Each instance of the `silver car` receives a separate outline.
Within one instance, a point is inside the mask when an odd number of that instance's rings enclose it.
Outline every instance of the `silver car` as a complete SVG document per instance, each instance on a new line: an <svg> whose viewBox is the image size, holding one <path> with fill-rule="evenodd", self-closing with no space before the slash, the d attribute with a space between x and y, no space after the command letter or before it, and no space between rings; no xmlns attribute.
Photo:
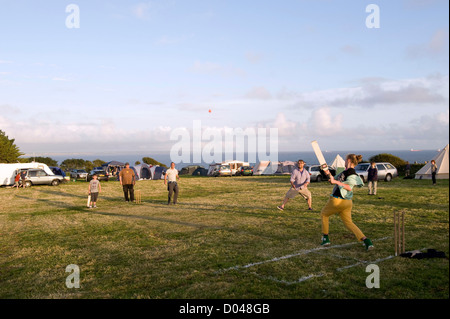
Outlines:
<svg viewBox="0 0 450 319"><path fill-rule="evenodd" d="M313 181L320 182L324 180L327 180L327 177L322 173L321 166L319 165L310 165L303 167L309 172L310 176L310 180ZM333 176L336 174L336 170L328 166L328 168L330 172Z"/></svg>
<svg viewBox="0 0 450 319"><path fill-rule="evenodd" d="M73 169L70 173L70 177L73 179L77 180L78 179L86 179L88 175L88 174L85 170L81 169Z"/></svg>
<svg viewBox="0 0 450 319"><path fill-rule="evenodd" d="M60 183L65 181L64 177L60 175L51 175L47 174L44 170L40 169L28 169L27 172L24 184L27 188L33 185L47 185L58 186Z"/></svg>
<svg viewBox="0 0 450 319"><path fill-rule="evenodd" d="M378 170L378 180L383 180L387 182L391 181L393 178L398 176L398 172L397 169L390 163L384 162L382 163L376 163L376 166ZM355 168L356 173L362 178L364 182L367 182L368 178L368 170L371 166L370 163L359 163Z"/></svg>

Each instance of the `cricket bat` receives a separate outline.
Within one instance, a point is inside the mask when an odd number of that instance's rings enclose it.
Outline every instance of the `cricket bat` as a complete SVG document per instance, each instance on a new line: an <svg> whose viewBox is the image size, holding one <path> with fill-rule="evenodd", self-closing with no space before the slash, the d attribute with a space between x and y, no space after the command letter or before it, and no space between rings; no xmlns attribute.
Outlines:
<svg viewBox="0 0 450 319"><path fill-rule="evenodd" d="M87 207L91 206L90 205L91 199L91 195L88 195L87 203Z"/></svg>
<svg viewBox="0 0 450 319"><path fill-rule="evenodd" d="M328 170L328 166L326 162L322 152L319 146L317 141L312 141L311 144L312 146L316 156L323 171L327 172Z"/></svg>

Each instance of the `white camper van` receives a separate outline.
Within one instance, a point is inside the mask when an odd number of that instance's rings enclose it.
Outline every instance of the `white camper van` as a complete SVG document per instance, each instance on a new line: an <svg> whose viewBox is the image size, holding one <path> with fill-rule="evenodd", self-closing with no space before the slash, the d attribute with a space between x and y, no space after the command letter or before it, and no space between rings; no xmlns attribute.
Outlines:
<svg viewBox="0 0 450 319"><path fill-rule="evenodd" d="M0 186L9 186L14 184L14 180L16 175L18 171L26 169L41 169L45 171L49 175L56 175L52 171L46 164L33 162L31 163L22 163L4 164L0 164Z"/></svg>

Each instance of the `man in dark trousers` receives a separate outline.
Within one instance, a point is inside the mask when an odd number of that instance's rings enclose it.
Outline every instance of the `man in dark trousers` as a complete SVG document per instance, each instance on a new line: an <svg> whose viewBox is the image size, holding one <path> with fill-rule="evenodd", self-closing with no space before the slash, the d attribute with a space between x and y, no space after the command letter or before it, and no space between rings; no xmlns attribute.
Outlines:
<svg viewBox="0 0 450 319"><path fill-rule="evenodd" d="M166 186L168 182L168 192L169 190L168 199L168 205L172 204L171 203L171 198L174 194L173 201L174 206L177 202L178 194L179 190L178 185L179 178L178 171L175 167L175 163L171 162L171 168L167 170L165 175L164 176L164 183Z"/></svg>
<svg viewBox="0 0 450 319"><path fill-rule="evenodd" d="M378 170L374 161L372 161L368 170L368 186L369 190L368 195L376 195L377 191L378 171Z"/></svg>
<svg viewBox="0 0 450 319"><path fill-rule="evenodd" d="M120 171L119 176L120 184L122 185L125 199L126 202L132 201L131 202L135 201L134 197L135 174L136 173L129 167L129 163L125 163L125 168Z"/></svg>

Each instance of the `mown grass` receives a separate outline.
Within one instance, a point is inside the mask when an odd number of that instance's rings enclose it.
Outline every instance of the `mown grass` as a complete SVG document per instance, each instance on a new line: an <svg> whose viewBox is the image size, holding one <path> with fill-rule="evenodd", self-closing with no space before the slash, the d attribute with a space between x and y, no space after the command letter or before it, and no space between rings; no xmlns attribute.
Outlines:
<svg viewBox="0 0 450 319"><path fill-rule="evenodd" d="M288 177L181 178L179 205L167 207L167 191L162 181L140 181L136 186L142 193L142 205L124 203L120 185L116 182L103 182L97 209L86 209L87 182L71 182L57 187L39 186L19 190L0 188L0 298L279 298L283 299L324 298L449 298L449 259L414 260L397 257L379 261L381 288L369 289L365 286L367 264L393 255L393 212L400 210L406 211L406 250L432 248L449 253L449 206L448 180L440 181L433 188L430 181L397 179L390 183L379 182L378 196L366 196L367 188L356 191L352 218L365 234L374 240L375 250L367 252L344 227L338 216L332 216L330 230L331 248L317 250L321 235L320 210L325 205L332 188L328 183L311 183L314 211L310 213L304 200L297 198L289 202L284 213L276 209L289 187ZM66 288L66 267L69 263L79 265L81 273L81 289ZM290 258L271 260L291 254Z"/></svg>

